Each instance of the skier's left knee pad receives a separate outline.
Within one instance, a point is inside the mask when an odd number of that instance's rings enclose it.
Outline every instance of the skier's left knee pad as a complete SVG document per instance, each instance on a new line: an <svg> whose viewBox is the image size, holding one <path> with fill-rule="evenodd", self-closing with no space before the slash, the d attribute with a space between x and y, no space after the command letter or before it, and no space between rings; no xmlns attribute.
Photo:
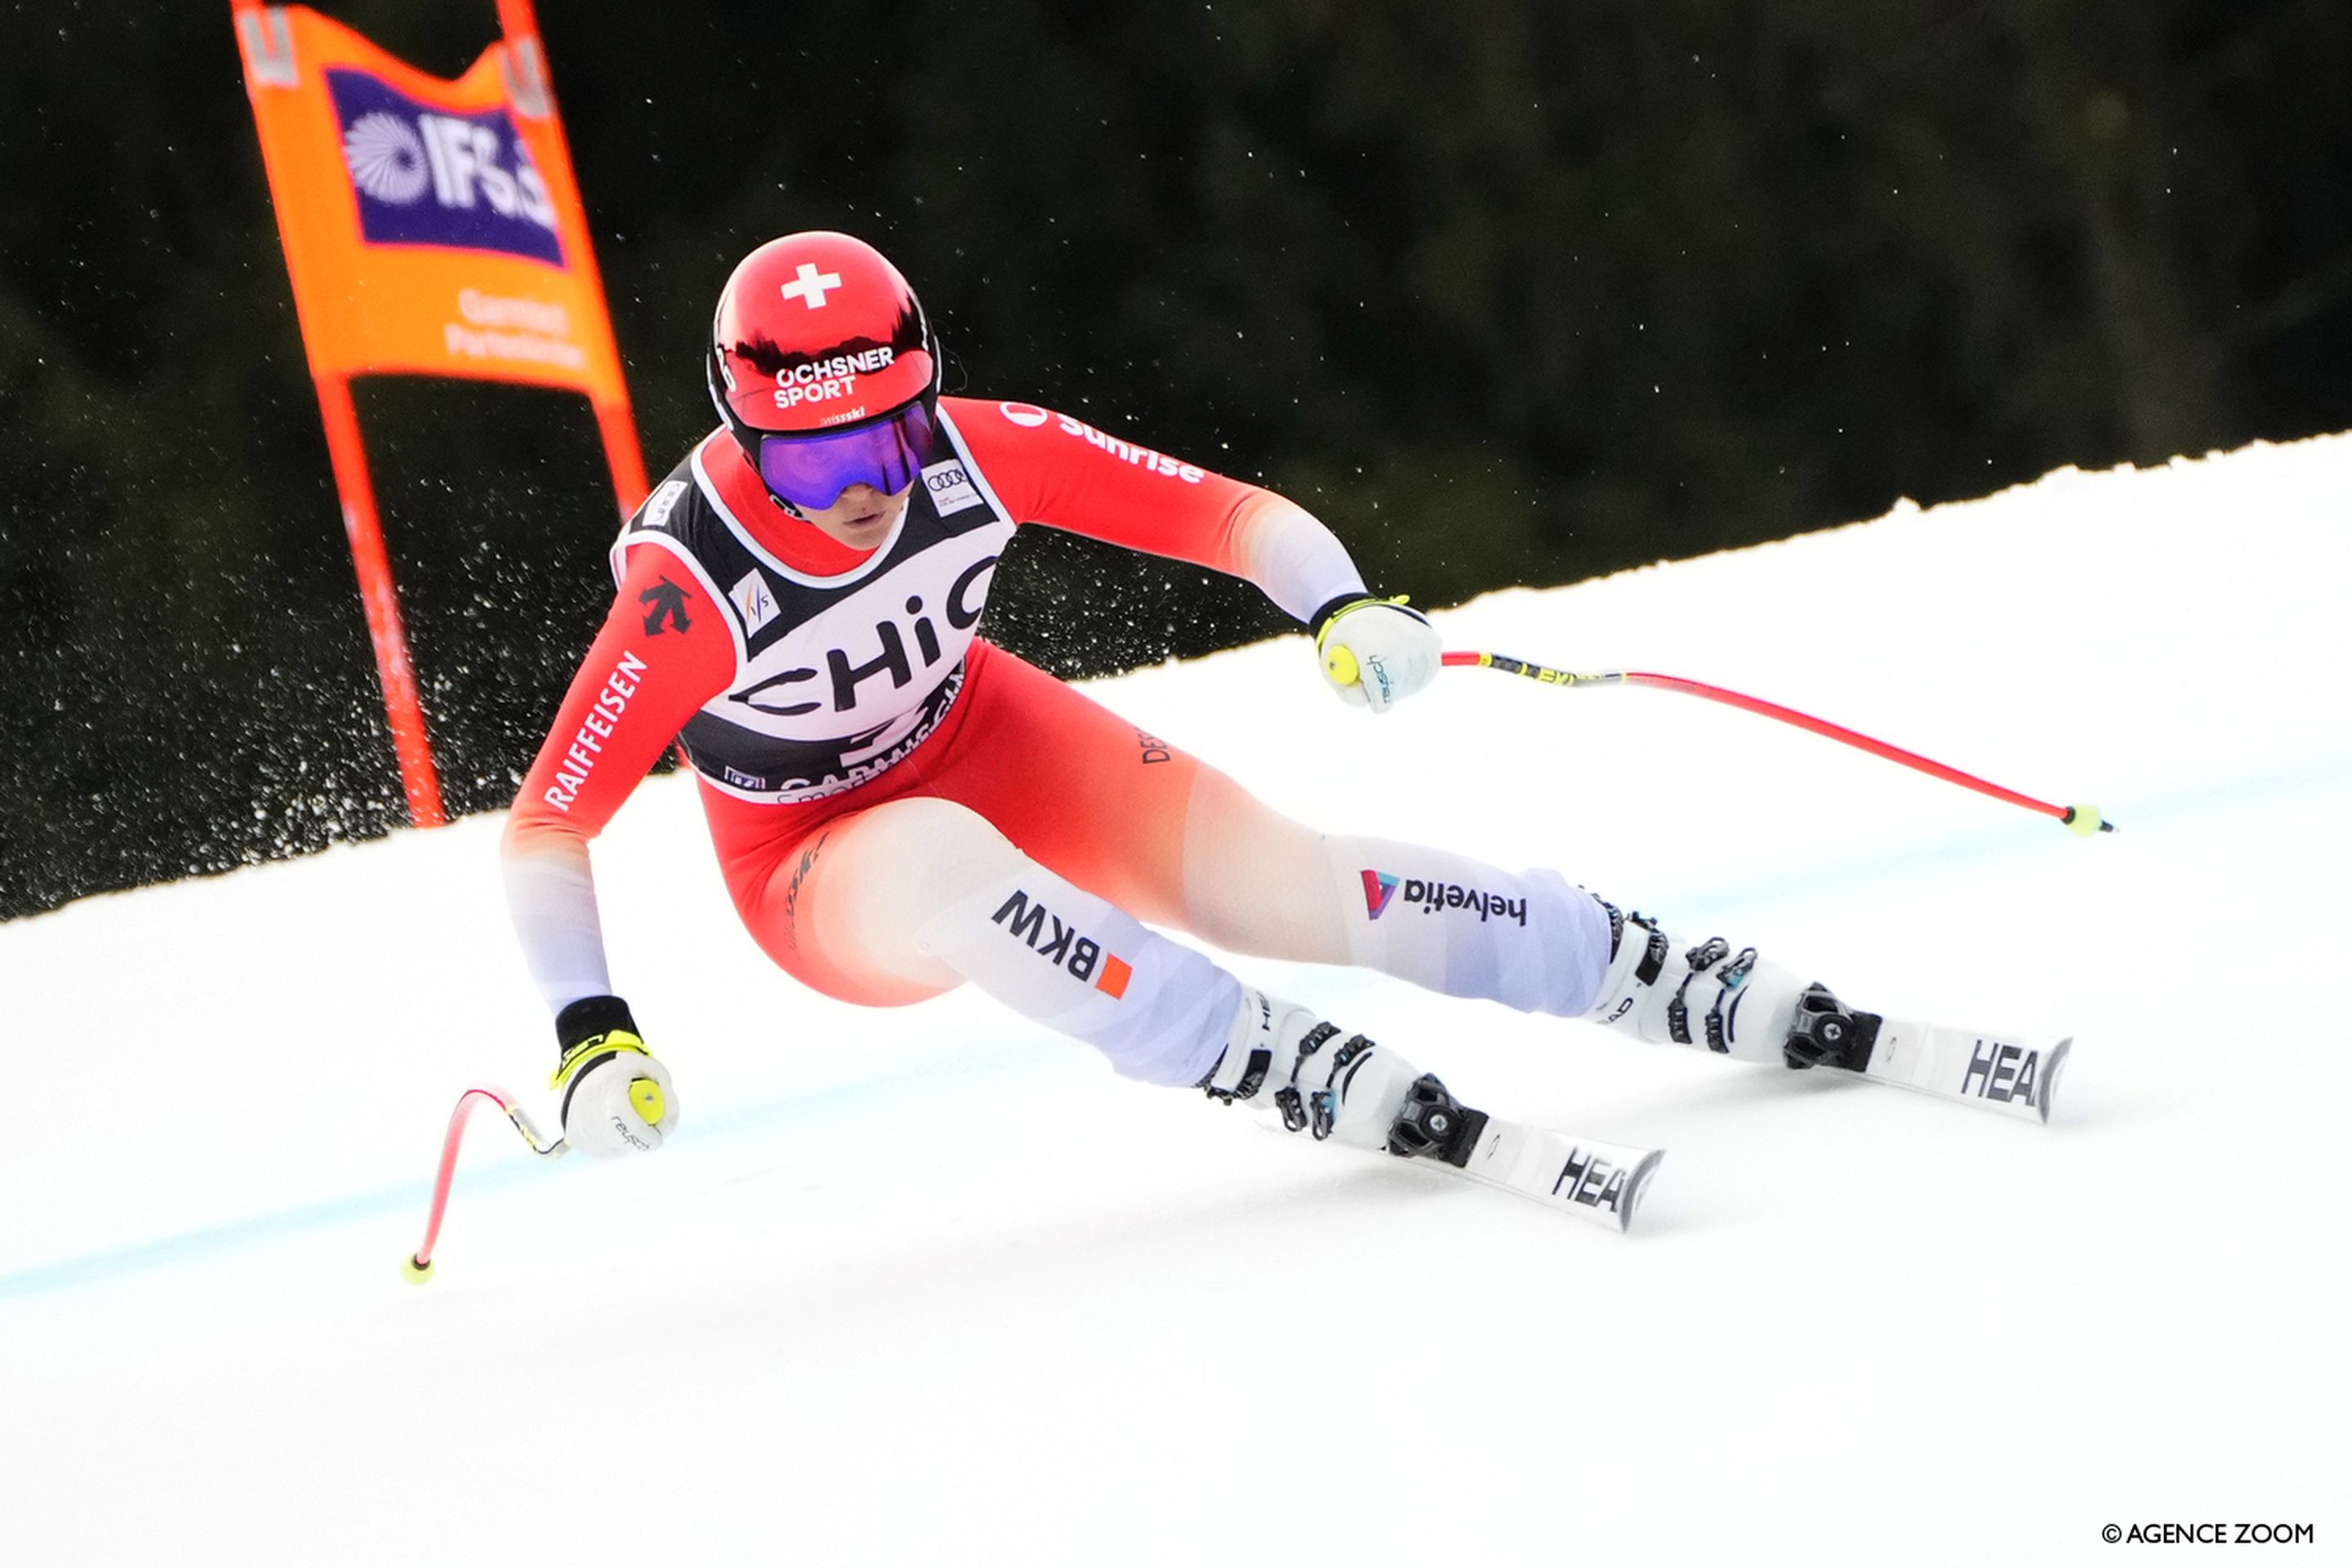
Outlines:
<svg viewBox="0 0 2352 1568"><path fill-rule="evenodd" d="M1585 1018L1645 1041L1685 1045L1754 1062L1781 1065L1806 984L1789 970L1759 956L1753 948L1736 949L1719 937L1687 946L1637 912L1629 915L1599 900L1611 922L1612 958L1597 999Z"/></svg>
<svg viewBox="0 0 2352 1568"><path fill-rule="evenodd" d="M877 873L887 872L898 881L940 900L951 899L1023 867L1027 858L993 823L962 804L935 797L909 796L890 801L858 814L844 834Z"/></svg>

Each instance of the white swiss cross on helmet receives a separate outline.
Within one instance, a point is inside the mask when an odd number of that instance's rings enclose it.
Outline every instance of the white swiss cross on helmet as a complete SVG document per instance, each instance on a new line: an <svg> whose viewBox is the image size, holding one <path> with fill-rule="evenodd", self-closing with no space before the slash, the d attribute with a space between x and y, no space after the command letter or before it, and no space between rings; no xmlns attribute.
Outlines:
<svg viewBox="0 0 2352 1568"><path fill-rule="evenodd" d="M772 240L746 256L727 282L715 312L709 371L714 402L739 440L756 441L757 433L808 433L870 420L936 394L940 372L937 347L916 294L899 271L872 246L846 234L810 230Z"/></svg>
<svg viewBox="0 0 2352 1568"><path fill-rule="evenodd" d="M782 285L780 292L784 299L800 299L809 309L821 309L825 305L827 293L843 286L841 274L822 271L812 262L802 262L793 280Z"/></svg>

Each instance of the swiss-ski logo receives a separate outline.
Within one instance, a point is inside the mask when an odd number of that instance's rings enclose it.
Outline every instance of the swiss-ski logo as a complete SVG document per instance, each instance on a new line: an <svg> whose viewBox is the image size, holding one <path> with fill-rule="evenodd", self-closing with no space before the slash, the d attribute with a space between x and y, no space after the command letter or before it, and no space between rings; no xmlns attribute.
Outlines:
<svg viewBox="0 0 2352 1568"><path fill-rule="evenodd" d="M2021 1101L2038 1108L2037 1095L2040 1084L2040 1052L2011 1044L1978 1039L1959 1092L1995 1101Z"/></svg>
<svg viewBox="0 0 2352 1568"><path fill-rule="evenodd" d="M1091 982L1094 988L1116 999L1123 998L1132 974L1131 965L1116 955L1107 952L1097 941L1081 935L1017 888L991 918L1035 952L1081 982ZM1048 938L1045 929L1050 921L1052 934Z"/></svg>

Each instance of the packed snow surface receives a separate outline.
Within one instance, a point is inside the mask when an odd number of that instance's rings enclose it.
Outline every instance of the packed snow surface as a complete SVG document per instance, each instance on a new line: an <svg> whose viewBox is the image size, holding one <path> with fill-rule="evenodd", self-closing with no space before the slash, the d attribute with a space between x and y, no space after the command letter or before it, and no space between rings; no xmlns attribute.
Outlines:
<svg viewBox="0 0 2352 1568"><path fill-rule="evenodd" d="M1356 973L1234 959L1242 973L1399 1047L1469 1100L1517 1119L1670 1152L1628 1237L1391 1160L1280 1136L1197 1095L1146 1088L970 993L891 1012L836 1005L772 972L734 922L683 778L648 782L597 849L614 975L677 1079L683 1129L662 1153L622 1165L534 1161L496 1115L475 1119L431 1285L406 1284L446 1116L468 1084L510 1086L548 1116L551 1036L505 925L491 819L75 906L0 928L10 1106L0 1156L0 1532L13 1563L2113 1563L2102 1527L2162 1521L2306 1523L2345 1550L2347 970L2352 821L2352 437L2130 470L2062 473L2000 495L1556 590L1502 592L1436 617L1451 646L1705 679L1809 710L2046 799L2096 802L2123 830L2085 843L2046 820L1738 711L1655 690L1563 691L1471 669L1384 719L1334 702L1298 637L1098 684L1101 700L1309 821L1553 868L1686 936L1755 944L1868 1007L2078 1041L2047 1129L1827 1074L1754 1069Z"/></svg>

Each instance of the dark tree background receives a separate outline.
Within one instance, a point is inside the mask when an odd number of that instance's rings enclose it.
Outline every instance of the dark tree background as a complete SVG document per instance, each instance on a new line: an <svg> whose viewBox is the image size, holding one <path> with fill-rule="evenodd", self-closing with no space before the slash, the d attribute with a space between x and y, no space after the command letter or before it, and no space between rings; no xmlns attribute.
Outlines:
<svg viewBox="0 0 2352 1568"><path fill-rule="evenodd" d="M1037 0L637 5L541 0L542 24L655 473L711 423L698 363L715 290L743 250L790 228L842 226L877 240L915 279L950 346L950 387L1064 405L1118 432L1297 495L1346 537L1377 584L1444 604L1503 583L1555 583L1995 489L2065 463L2100 466L2352 426L2352 19L2340 0L1461 0L1093 5ZM225 3L0 0L0 914L385 832L404 815ZM585 405L550 393L382 380L361 399L452 808L503 805L603 608L613 510ZM1269 633L1283 623L1251 590L1048 535L1019 541L991 614L991 635L1061 672L1097 672ZM455 75L493 34L489 0L326 0L322 7L427 69Z"/></svg>

